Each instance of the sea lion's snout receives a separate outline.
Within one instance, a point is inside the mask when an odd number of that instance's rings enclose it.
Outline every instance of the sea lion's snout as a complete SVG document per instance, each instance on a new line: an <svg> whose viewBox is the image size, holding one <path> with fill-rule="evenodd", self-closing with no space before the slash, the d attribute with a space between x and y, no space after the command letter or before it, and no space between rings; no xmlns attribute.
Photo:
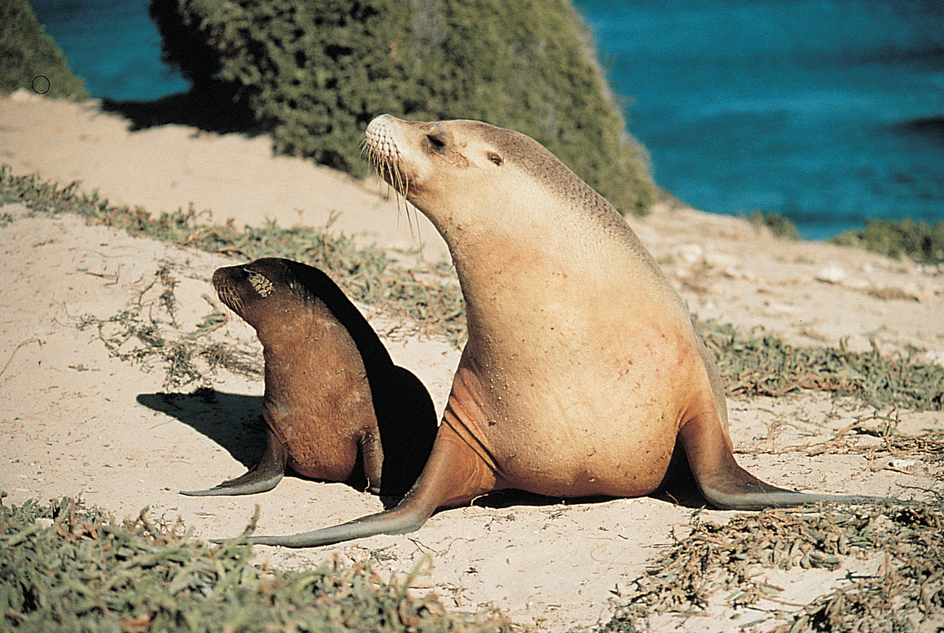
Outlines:
<svg viewBox="0 0 944 633"><path fill-rule="evenodd" d="M441 151L451 147L454 143L452 133L448 125L444 122L438 122L432 126L426 135L426 142L432 151Z"/></svg>
<svg viewBox="0 0 944 633"><path fill-rule="evenodd" d="M381 170L381 165L389 165L396 162L400 154L394 132L394 123L396 119L387 115L380 115L371 121L365 133L365 148L369 158L374 166Z"/></svg>
<svg viewBox="0 0 944 633"><path fill-rule="evenodd" d="M368 160L377 171L381 178L393 187L397 192L405 197L409 188L409 180L402 172L400 163L403 156L398 141L397 124L402 122L389 115L384 114L377 117L370 122L365 133L364 147Z"/></svg>
<svg viewBox="0 0 944 633"><path fill-rule="evenodd" d="M243 276L243 266L233 266L216 269L212 277L212 284L220 300L229 308L238 315L242 316L242 302L236 287L236 282L234 275Z"/></svg>

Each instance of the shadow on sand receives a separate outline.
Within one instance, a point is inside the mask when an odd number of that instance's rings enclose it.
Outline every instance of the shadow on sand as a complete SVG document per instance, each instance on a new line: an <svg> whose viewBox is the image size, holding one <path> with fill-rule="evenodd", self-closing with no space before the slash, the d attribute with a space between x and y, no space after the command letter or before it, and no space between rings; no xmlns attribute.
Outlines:
<svg viewBox="0 0 944 633"><path fill-rule="evenodd" d="M220 134L235 133L257 136L267 132L266 127L254 118L244 99L240 100L236 87L219 84L213 84L198 90L192 90L149 101L117 101L105 98L102 102L102 110L118 114L129 120L131 132L171 124L194 127L202 131Z"/></svg>
<svg viewBox="0 0 944 633"><path fill-rule="evenodd" d="M256 463L262 453L265 424L261 417L263 397L221 392L209 389L203 389L191 394L173 393L146 393L138 395L137 400L142 405L175 418L212 440L248 469ZM220 473L221 478L226 473Z"/></svg>

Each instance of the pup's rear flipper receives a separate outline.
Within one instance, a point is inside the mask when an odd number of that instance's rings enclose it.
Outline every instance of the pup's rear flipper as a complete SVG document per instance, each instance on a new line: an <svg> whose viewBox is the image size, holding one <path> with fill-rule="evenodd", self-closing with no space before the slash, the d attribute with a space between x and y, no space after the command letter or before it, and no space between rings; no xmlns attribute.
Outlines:
<svg viewBox="0 0 944 633"><path fill-rule="evenodd" d="M381 534L402 534L418 530L438 508L455 506L468 501L483 493L497 489L496 473L448 423L444 422L439 428L432 452L418 480L399 505L387 511L363 517L350 522L309 532L282 536L255 536L248 539L249 543L299 548L326 545ZM215 543L222 543L226 540L211 539Z"/></svg>

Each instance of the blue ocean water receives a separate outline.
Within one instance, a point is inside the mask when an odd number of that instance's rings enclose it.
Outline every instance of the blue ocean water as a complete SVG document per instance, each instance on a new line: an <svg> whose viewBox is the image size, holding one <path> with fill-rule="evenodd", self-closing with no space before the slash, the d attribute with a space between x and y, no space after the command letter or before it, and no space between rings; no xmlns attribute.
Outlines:
<svg viewBox="0 0 944 633"><path fill-rule="evenodd" d="M719 213L740 214L758 210L790 217L806 238L825 238L874 218L908 218L929 222L944 222L944 0L580 0L574 0L592 31L612 85L624 107L630 131L643 141L650 153L657 183L697 208ZM158 32L147 16L148 0L32 0L33 8L94 96L123 100L150 100L187 89L186 82L161 64Z"/></svg>
<svg viewBox="0 0 944 633"><path fill-rule="evenodd" d="M93 97L120 100L150 100L188 90L189 84L179 74L171 71L160 59L160 36L148 13L150 0L29 0L39 20L63 51L73 72L84 79L86 88Z"/></svg>
<svg viewBox="0 0 944 633"><path fill-rule="evenodd" d="M909 218L926 222L944 221L944 2L937 0L678 0L574 0L592 30L615 93L624 98L628 127L649 148L657 183L699 209L736 215L756 210L784 215L794 221L805 238L825 238L874 218Z"/></svg>

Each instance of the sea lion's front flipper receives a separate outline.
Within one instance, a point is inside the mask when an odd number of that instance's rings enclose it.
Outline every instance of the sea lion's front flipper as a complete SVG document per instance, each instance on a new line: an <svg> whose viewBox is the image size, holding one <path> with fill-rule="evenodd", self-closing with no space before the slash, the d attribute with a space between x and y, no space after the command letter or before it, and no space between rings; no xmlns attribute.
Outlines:
<svg viewBox="0 0 944 633"><path fill-rule="evenodd" d="M265 434L266 446L263 454L258 463L242 476L224 482L210 489L191 491L180 491L180 494L188 496L232 496L254 494L272 490L281 480L284 474L288 457L288 452L286 448L270 429L267 425Z"/></svg>
<svg viewBox="0 0 944 633"><path fill-rule="evenodd" d="M495 490L498 479L494 472L479 455L450 425L444 422L439 429L430 458L415 485L397 506L387 511L363 517L347 523L304 533L282 536L255 536L248 539L249 543L298 548L320 546L381 534L403 534L418 530L438 508L460 505L485 492ZM213 539L214 544L226 541Z"/></svg>

